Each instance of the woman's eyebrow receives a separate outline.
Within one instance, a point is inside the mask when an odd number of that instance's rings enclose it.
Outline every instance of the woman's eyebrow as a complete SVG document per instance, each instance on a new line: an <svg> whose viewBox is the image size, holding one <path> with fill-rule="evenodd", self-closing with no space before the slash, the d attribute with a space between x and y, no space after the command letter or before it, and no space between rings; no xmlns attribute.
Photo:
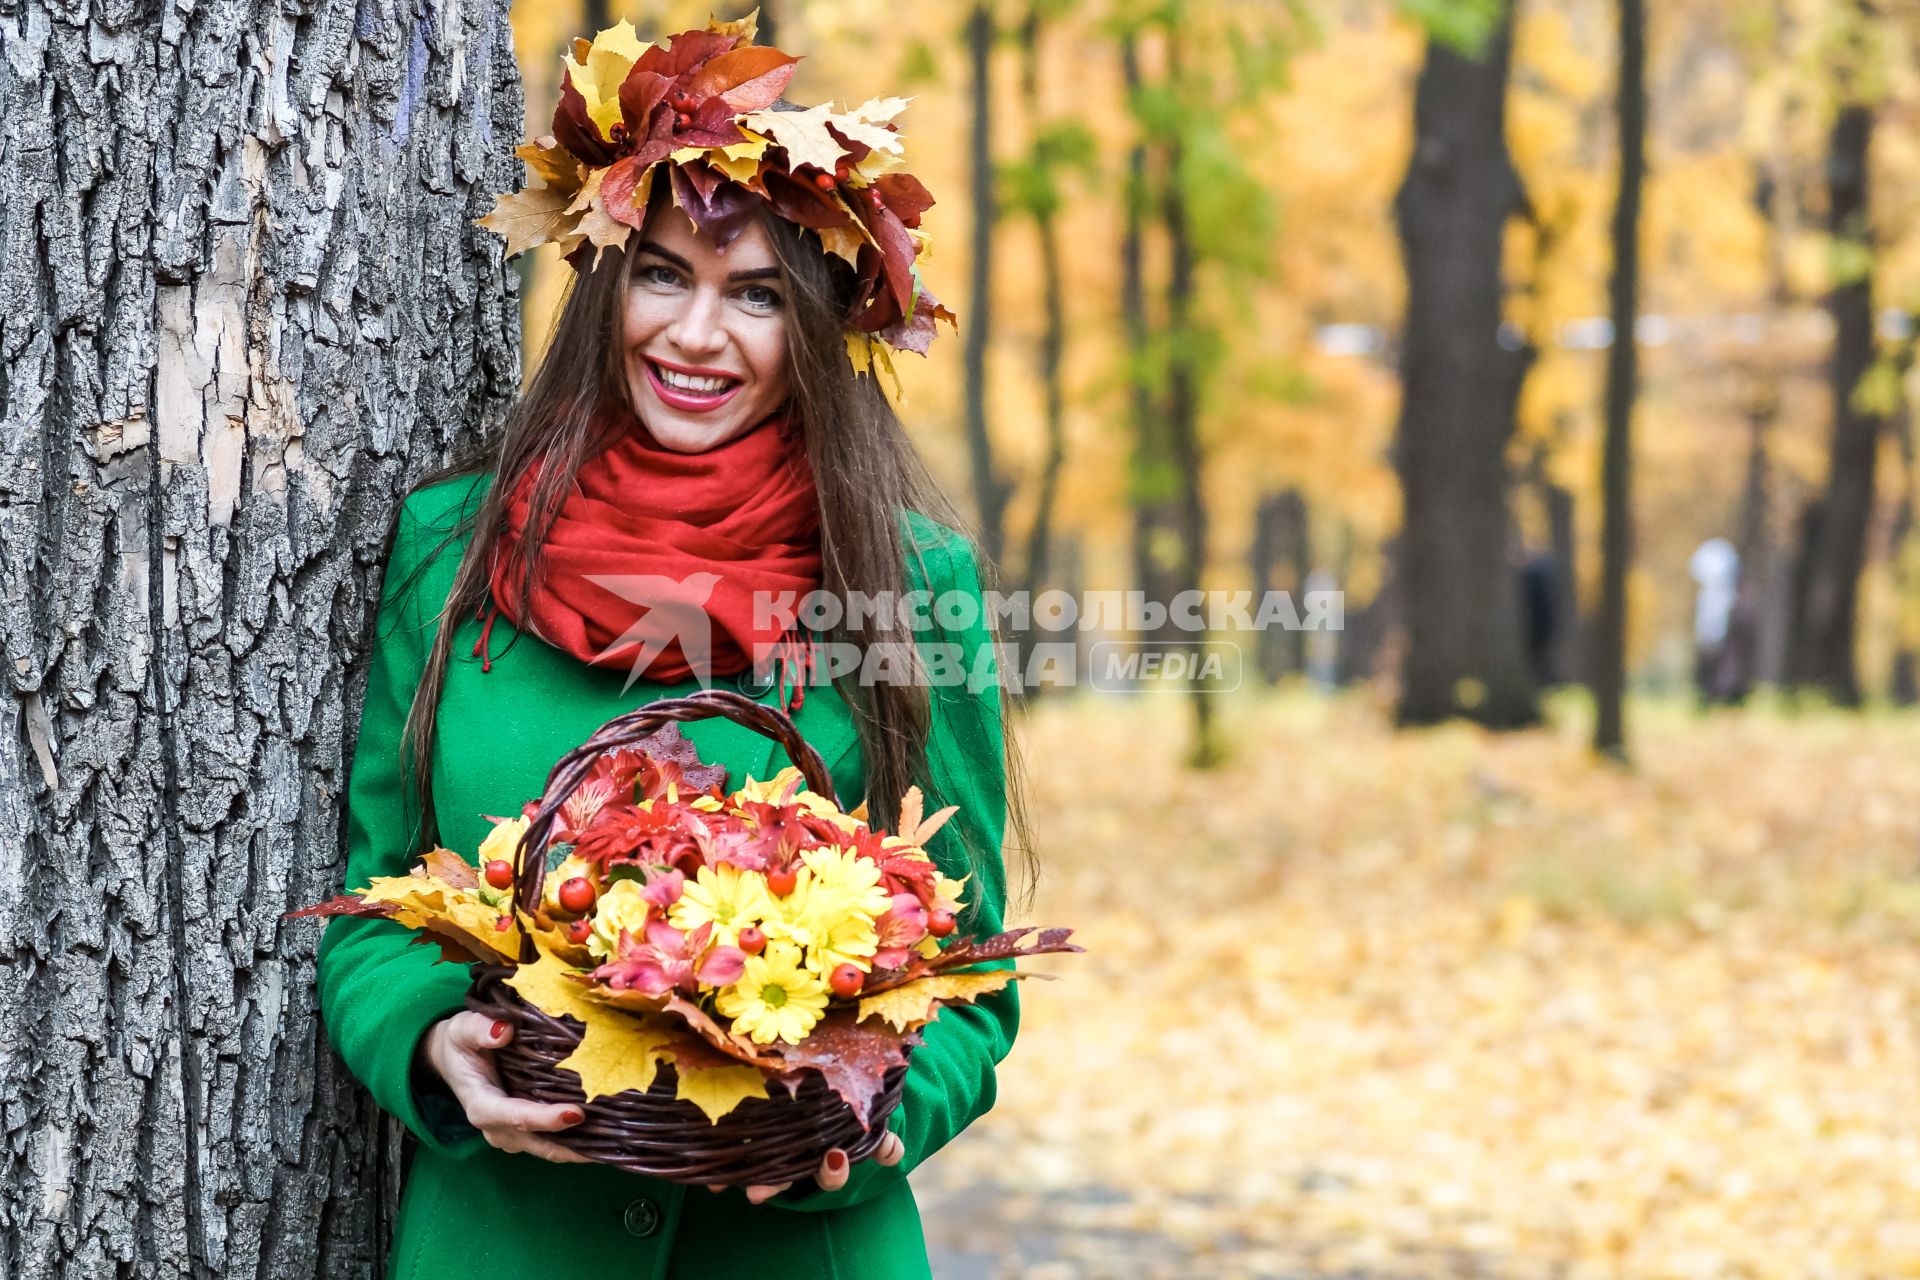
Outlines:
<svg viewBox="0 0 1920 1280"><path fill-rule="evenodd" d="M652 241L642 243L641 251L662 258L690 275L693 274L692 263ZM728 280L732 282L777 278L780 270L776 265L729 273Z"/></svg>

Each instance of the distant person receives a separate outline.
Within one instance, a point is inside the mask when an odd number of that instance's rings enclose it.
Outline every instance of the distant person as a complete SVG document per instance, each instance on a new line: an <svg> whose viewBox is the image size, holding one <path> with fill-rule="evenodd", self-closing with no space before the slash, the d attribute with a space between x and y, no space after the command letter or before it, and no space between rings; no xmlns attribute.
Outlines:
<svg viewBox="0 0 1920 1280"><path fill-rule="evenodd" d="M1740 555L1733 545L1722 537L1712 537L1701 544L1690 557L1690 574L1697 586L1694 621L1695 684L1703 704L1728 701L1724 667L1730 654L1729 637L1740 592Z"/></svg>
<svg viewBox="0 0 1920 1280"><path fill-rule="evenodd" d="M1529 667L1536 687L1546 689L1556 682L1558 674L1555 670L1552 655L1558 632L1557 599L1557 570L1554 556L1550 552L1538 551L1526 556L1521 567L1521 581Z"/></svg>

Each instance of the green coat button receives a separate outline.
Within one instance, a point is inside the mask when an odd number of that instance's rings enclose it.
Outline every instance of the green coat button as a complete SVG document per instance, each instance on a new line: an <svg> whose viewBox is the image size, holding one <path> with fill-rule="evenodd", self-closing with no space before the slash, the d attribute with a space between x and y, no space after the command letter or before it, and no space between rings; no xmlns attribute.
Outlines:
<svg viewBox="0 0 1920 1280"><path fill-rule="evenodd" d="M651 1200L643 1198L634 1201L626 1209L624 1215L624 1224L628 1232L634 1236L644 1238L652 1235L658 1230L661 1220L660 1211Z"/></svg>

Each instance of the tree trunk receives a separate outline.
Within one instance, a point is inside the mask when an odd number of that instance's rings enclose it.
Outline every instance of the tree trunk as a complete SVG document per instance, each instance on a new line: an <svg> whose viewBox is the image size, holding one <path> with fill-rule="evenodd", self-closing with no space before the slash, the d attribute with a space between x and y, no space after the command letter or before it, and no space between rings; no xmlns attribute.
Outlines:
<svg viewBox="0 0 1920 1280"><path fill-rule="evenodd" d="M1034 211L1041 272L1043 328L1039 352L1039 373L1043 391L1045 446L1025 560L1025 578L1029 591L1037 593L1047 588L1053 537L1053 508L1066 457L1063 367L1066 333L1063 272L1056 209L1044 201ZM1030 127L1040 129L1038 101L1041 5L1030 5L1022 30L1023 58L1023 90ZM1036 145L1033 163L1044 168L1046 160Z"/></svg>
<svg viewBox="0 0 1920 1280"><path fill-rule="evenodd" d="M1613 266L1609 290L1613 340L1608 350L1602 471L1603 512L1601 598L1595 627L1591 678L1596 706L1594 750L1614 757L1625 754L1624 696L1626 683L1627 577L1633 551L1631 499L1632 418L1637 392L1638 241L1646 123L1645 60L1645 13L1643 0L1619 0L1619 62L1616 111L1619 154L1618 190L1612 225Z"/></svg>
<svg viewBox="0 0 1920 1280"><path fill-rule="evenodd" d="M71 6L30 0L9 7L0 77L0 629L6 657L0 733L0 1104L11 1139L0 1157L0 1274L9 1277L352 1277L378 1269L378 1207L392 1183L373 1106L321 1043L311 965L320 930L281 913L339 890L341 810L385 543L402 493L461 436L490 427L519 383L518 319L498 240L470 224L495 191L518 183L522 104L505 2L477 0L407 6L316 0L304 5Z"/></svg>
<svg viewBox="0 0 1920 1280"><path fill-rule="evenodd" d="M1880 419L1876 413L1855 405L1852 393L1875 359L1875 335L1871 290L1868 164L1873 116L1870 107L1854 103L1842 106L1831 132L1828 155L1829 229L1836 242L1859 250L1859 263L1837 282L1828 299L1836 330L1831 365L1833 419L1828 480L1820 518L1813 527L1799 604L1791 672L1794 684L1822 689L1838 704L1855 707L1862 700L1855 660L1858 591L1873 504Z"/></svg>
<svg viewBox="0 0 1920 1280"><path fill-rule="evenodd" d="M991 330L992 243L997 212L991 147L992 113L991 58L996 31L990 3L976 3L970 12L966 30L971 70L970 186L971 254L964 349L965 425L982 549L993 564L1002 564L1005 538L1004 514L1009 488L1000 473L993 451L987 412L987 361Z"/></svg>
<svg viewBox="0 0 1920 1280"><path fill-rule="evenodd" d="M1290 488L1264 497L1256 507L1251 564L1255 606L1269 590L1290 593L1297 606L1304 607L1303 593L1311 566L1309 521L1305 498L1298 489ZM1306 631L1270 627L1258 634L1256 642L1257 670L1266 683L1275 684L1286 675L1304 673Z"/></svg>
<svg viewBox="0 0 1920 1280"><path fill-rule="evenodd" d="M1161 208L1166 228L1169 259L1167 291L1169 348L1167 388L1167 442L1176 480L1176 525L1179 537L1179 590L1197 592L1202 589L1207 555L1207 527L1204 493L1202 449L1198 429L1200 376L1192 316L1195 293L1195 251L1187 206L1188 191L1184 140L1177 126L1169 146ZM1214 729L1214 691L1196 676L1189 694L1194 736L1190 761L1205 768L1221 759ZM1170 22L1167 32L1169 85L1181 85L1180 29ZM1205 633L1187 639L1204 641Z"/></svg>
<svg viewBox="0 0 1920 1280"><path fill-rule="evenodd" d="M1529 353L1502 339L1502 232L1525 198L1503 139L1512 14L1509 5L1479 62L1430 41L1415 97L1415 151L1395 205L1409 284L1402 366L1403 396L1395 458L1405 502L1397 588L1406 639L1398 720L1426 724L1461 714L1498 728L1531 724L1539 712L1525 657L1516 568L1508 560L1508 477L1505 456Z"/></svg>
<svg viewBox="0 0 1920 1280"><path fill-rule="evenodd" d="M1152 324L1148 309L1145 268L1150 179L1148 150L1142 135L1129 147L1121 254L1121 308L1128 372L1129 422L1134 440L1129 461L1129 487L1133 510L1132 545L1136 584L1146 600L1165 606L1178 591L1178 536L1176 515L1165 495L1164 411L1156 402L1152 361ZM1138 58L1137 37L1130 30L1120 39L1123 81L1130 98L1138 98L1144 87ZM1141 640L1177 640L1180 634L1168 616L1157 627L1142 632Z"/></svg>

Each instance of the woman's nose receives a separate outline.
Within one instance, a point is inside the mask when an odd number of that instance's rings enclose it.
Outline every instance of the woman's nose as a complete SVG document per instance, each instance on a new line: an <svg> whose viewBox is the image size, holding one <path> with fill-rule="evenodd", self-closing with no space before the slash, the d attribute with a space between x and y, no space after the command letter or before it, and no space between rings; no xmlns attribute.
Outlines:
<svg viewBox="0 0 1920 1280"><path fill-rule="evenodd" d="M687 293L685 303L669 326L665 335L671 343L692 355L712 355L725 346L726 337L720 323L720 298L716 291L697 288Z"/></svg>

